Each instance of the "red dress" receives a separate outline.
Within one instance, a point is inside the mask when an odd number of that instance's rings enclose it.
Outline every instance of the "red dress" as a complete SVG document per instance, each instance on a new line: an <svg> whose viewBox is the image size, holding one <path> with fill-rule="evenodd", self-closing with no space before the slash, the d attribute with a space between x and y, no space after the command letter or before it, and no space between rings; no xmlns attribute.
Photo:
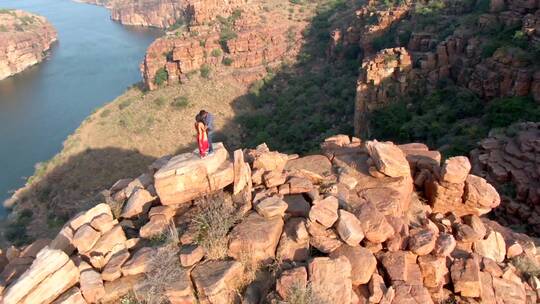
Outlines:
<svg viewBox="0 0 540 304"><path fill-rule="evenodd" d="M205 157L208 154L209 146L207 133L203 123L197 123L196 125L198 142L199 152L201 157Z"/></svg>

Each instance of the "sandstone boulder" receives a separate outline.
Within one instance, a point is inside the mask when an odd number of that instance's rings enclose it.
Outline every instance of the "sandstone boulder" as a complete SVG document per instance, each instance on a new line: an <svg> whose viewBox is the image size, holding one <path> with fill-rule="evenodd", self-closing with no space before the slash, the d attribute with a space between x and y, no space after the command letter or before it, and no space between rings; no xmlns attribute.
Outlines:
<svg viewBox="0 0 540 304"><path fill-rule="evenodd" d="M423 281L424 286L437 290L441 288L448 282L449 278L449 271L446 265L446 257L439 257L431 255L425 255L418 258L418 264L422 273Z"/></svg>
<svg viewBox="0 0 540 304"><path fill-rule="evenodd" d="M87 304L86 300L83 298L82 294L79 289L80 288L74 287L72 287L72 288L65 292L57 299L52 303L55 304Z"/></svg>
<svg viewBox="0 0 540 304"><path fill-rule="evenodd" d="M236 295L235 289L238 278L242 273L242 266L239 262L233 261L210 261L197 265L192 272L192 278L195 285L196 286L201 303L219 304L224 303L233 303Z"/></svg>
<svg viewBox="0 0 540 304"><path fill-rule="evenodd" d="M276 290L280 297L286 301L290 300L289 299L289 295L297 289L300 290L307 288L307 271L305 267L299 267L288 270L285 270L277 281L276 286Z"/></svg>
<svg viewBox="0 0 540 304"><path fill-rule="evenodd" d="M81 270L80 283L80 288L83 296L85 300L89 303L98 303L105 295L105 290L102 279L100 273L95 270L90 266L84 267L87 269L81 269L81 265L79 268Z"/></svg>
<svg viewBox="0 0 540 304"><path fill-rule="evenodd" d="M137 189L129 198L122 211L121 217L126 218L130 218L139 216L144 213L148 211L152 202L155 198L147 190L143 189Z"/></svg>
<svg viewBox="0 0 540 304"><path fill-rule="evenodd" d="M489 258L499 263L503 262L505 258L506 254L506 246L505 241L502 235L498 232L494 231L490 231L485 239L479 240L474 242L474 251L478 254L483 257Z"/></svg>
<svg viewBox="0 0 540 304"><path fill-rule="evenodd" d="M367 249L363 247L358 246L354 247L347 245L342 245L337 249L330 254L330 258L336 259L340 257L344 257L347 258L351 265L351 276L352 284L356 286L368 283L376 269L377 261L374 255Z"/></svg>
<svg viewBox="0 0 540 304"><path fill-rule="evenodd" d="M196 264L197 263L203 258L205 253L203 247L195 245L185 245L187 246L182 246L180 253L180 261L182 266L185 267L189 267Z"/></svg>
<svg viewBox="0 0 540 304"><path fill-rule="evenodd" d="M81 253L85 253L89 251L97 242L101 236L101 233L97 231L89 224L84 224L75 232L72 243L77 249Z"/></svg>
<svg viewBox="0 0 540 304"><path fill-rule="evenodd" d="M152 258L156 251L152 248L144 247L135 252L129 260L123 264L121 271L124 276L131 276L139 274L144 273L150 270L150 263Z"/></svg>
<svg viewBox="0 0 540 304"><path fill-rule="evenodd" d="M408 163L402 150L392 143L390 142L386 142L368 141L366 144L370 157L374 162L377 170L388 176L393 177L410 176L410 168Z"/></svg>
<svg viewBox="0 0 540 304"><path fill-rule="evenodd" d="M351 246L358 246L360 242L364 239L364 234L361 226L361 222L357 219L355 215L351 213L344 210L340 209L338 213L339 214L339 218L336 225L336 229L342 240L346 243Z"/></svg>
<svg viewBox="0 0 540 304"><path fill-rule="evenodd" d="M263 179L264 183L268 189L269 188L276 187L282 185L286 182L287 176L285 173L278 171L270 171L263 175Z"/></svg>
<svg viewBox="0 0 540 304"><path fill-rule="evenodd" d="M328 228L334 224L338 218L337 210L339 205L337 197L329 196L322 200L313 201L313 205L309 213L309 217L311 221L315 221L319 223Z"/></svg>
<svg viewBox="0 0 540 304"><path fill-rule="evenodd" d="M317 257L309 262L308 267L309 279L311 283L312 292L314 297L323 303L337 303L350 304L352 296L351 266L349 260L343 256L335 259L331 259L326 257Z"/></svg>
<svg viewBox="0 0 540 304"><path fill-rule="evenodd" d="M283 200L287 203L288 207L287 208L286 213L292 216L299 217L308 217L311 206L307 200L300 194L294 194L292 195L286 195Z"/></svg>
<svg viewBox="0 0 540 304"><path fill-rule="evenodd" d="M476 212L473 214L480 215L487 213L500 204L500 199L499 195L493 186L484 179L480 177L473 175L468 175L468 176L465 182L464 196L463 199L464 204L471 209L471 212Z"/></svg>
<svg viewBox="0 0 540 304"><path fill-rule="evenodd" d="M167 205L186 203L202 195L211 193L219 190L234 182L234 170L232 162L228 159L229 155L222 143L217 143L214 148L214 153L204 159L200 159L196 154L192 153L181 154L171 158L167 164L155 173L154 177L156 190L162 204Z"/></svg>
<svg viewBox="0 0 540 304"><path fill-rule="evenodd" d="M275 196L264 199L255 206L255 208L260 215L266 218L270 218L276 216L283 217L289 205L279 197Z"/></svg>
<svg viewBox="0 0 540 304"><path fill-rule="evenodd" d="M417 256L407 251L397 251L395 252L387 252L382 255L382 264L386 270L392 282L405 282L412 285L422 285L422 275L419 267L416 262Z"/></svg>
<svg viewBox="0 0 540 304"><path fill-rule="evenodd" d="M130 255L128 251L125 249L114 254L108 262L102 271L101 276L104 281L113 281L121 277L122 273L122 265L129 259Z"/></svg>
<svg viewBox="0 0 540 304"><path fill-rule="evenodd" d="M455 156L457 157L452 157L446 160L441 170L441 181L451 183L455 183L459 184L464 183L471 169L471 165L467 157L461 156Z"/></svg>
<svg viewBox="0 0 540 304"><path fill-rule="evenodd" d="M305 219L299 218L290 218L285 224L279 243L276 254L277 259L286 262L292 261L299 262L306 261L309 257L309 235L306 228Z"/></svg>
<svg viewBox="0 0 540 304"><path fill-rule="evenodd" d="M366 239L372 242L377 243L381 243L385 241L392 236L395 232L393 228L386 219L384 215L378 211L374 205L369 202L367 202L360 205L354 212L354 213L360 222Z"/></svg>
<svg viewBox="0 0 540 304"><path fill-rule="evenodd" d="M437 236L432 229L425 228L417 228L410 230L409 245L409 249L414 253L418 255L425 255L430 253L435 247Z"/></svg>
<svg viewBox="0 0 540 304"><path fill-rule="evenodd" d="M479 262L477 257L470 257L463 259L456 259L451 267L451 276L454 288L454 292L459 293L465 297L481 297L481 288L482 284L480 280L480 271Z"/></svg>
<svg viewBox="0 0 540 304"><path fill-rule="evenodd" d="M63 251L52 249L45 247L38 253L36 258L28 270L21 276L5 291L3 301L7 304L14 304L18 303L44 280L56 272L64 266L70 261L68 256Z"/></svg>
<svg viewBox="0 0 540 304"><path fill-rule="evenodd" d="M253 169L262 169L266 171L274 171L281 172L283 171L288 160L288 155L273 151L272 152L268 151L269 152L263 152L256 156L253 162Z"/></svg>
<svg viewBox="0 0 540 304"><path fill-rule="evenodd" d="M230 238L228 248L228 255L238 260L243 255L247 255L256 262L269 263L275 256L276 249L281 235L284 224L282 217L265 218L256 213L251 213L239 224L234 227L230 234Z"/></svg>

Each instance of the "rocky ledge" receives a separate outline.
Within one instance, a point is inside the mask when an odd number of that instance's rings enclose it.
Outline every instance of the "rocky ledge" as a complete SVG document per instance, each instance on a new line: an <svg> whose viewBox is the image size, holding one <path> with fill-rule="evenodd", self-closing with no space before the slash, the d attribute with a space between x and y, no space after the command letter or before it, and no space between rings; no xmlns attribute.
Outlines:
<svg viewBox="0 0 540 304"><path fill-rule="evenodd" d="M45 57L46 52L50 49L51 44L57 40L57 35L56 31L50 23L43 17L19 10L12 10L0 9L0 80L4 79L22 71L28 67L41 62Z"/></svg>
<svg viewBox="0 0 540 304"><path fill-rule="evenodd" d="M322 154L302 157L271 151L263 144L252 150L235 150L232 158L222 144L216 144L214 154L203 160L191 153L161 158L149 167L149 171L134 179L120 180L105 192L108 201L79 214L66 223L54 240L39 240L23 248L12 247L2 252L1 294L5 303L118 303L120 298L175 303L341 303L538 303L540 288L538 277L540 254L534 239L514 232L482 216L500 204L499 194L484 178L470 174L471 165L467 157L452 157L441 163L441 155L422 144L395 145L390 142L362 141L339 134L327 139L322 145Z"/></svg>

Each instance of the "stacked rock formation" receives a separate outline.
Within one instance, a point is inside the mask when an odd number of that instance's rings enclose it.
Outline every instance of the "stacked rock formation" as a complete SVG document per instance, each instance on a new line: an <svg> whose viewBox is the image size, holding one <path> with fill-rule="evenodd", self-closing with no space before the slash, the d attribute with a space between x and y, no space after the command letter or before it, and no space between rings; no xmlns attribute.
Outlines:
<svg viewBox="0 0 540 304"><path fill-rule="evenodd" d="M40 62L45 58L47 52L50 48L51 44L57 40L57 35L56 31L50 23L43 17L19 10L6 10L4 9L0 11L0 80L6 78L22 71L27 68Z"/></svg>
<svg viewBox="0 0 540 304"><path fill-rule="evenodd" d="M540 155L540 123L519 123L498 134L493 134L479 143L479 147L471 152L473 164L473 171L480 176L484 177L499 189L503 198L501 208L496 209L496 213L500 218L502 223L509 225L524 225L536 234L540 234L540 164L538 156Z"/></svg>
<svg viewBox="0 0 540 304"><path fill-rule="evenodd" d="M322 145L322 154L302 157L271 151L263 144L252 150L236 150L231 157L222 144L215 144L215 154L203 159L191 153L160 159L150 166L149 171L135 179L120 180L108 190L110 202L100 204L72 218L53 241L42 240L21 249L12 247L2 253L2 303L114 303L131 291L136 295L144 294L160 249L147 240L163 234L176 225L179 237L169 245L177 249L178 271L181 275L166 286L162 296L172 303L290 303L299 297L308 297L317 303L497 303L537 303L540 295L540 283L535 273L513 265L510 259L527 260L529 267L538 267L540 256L531 238L516 233L480 216L499 205L499 195L484 179L469 173L471 166L466 157L450 158L441 165L440 152L428 150L424 144L395 145L390 142L365 142L339 134L327 139ZM221 191L221 200L211 200L219 208L231 207L238 220L226 234L224 241L225 258L212 258L196 236L201 223L193 219L200 211L201 197ZM259 269L255 280L239 293L238 284L249 266Z"/></svg>

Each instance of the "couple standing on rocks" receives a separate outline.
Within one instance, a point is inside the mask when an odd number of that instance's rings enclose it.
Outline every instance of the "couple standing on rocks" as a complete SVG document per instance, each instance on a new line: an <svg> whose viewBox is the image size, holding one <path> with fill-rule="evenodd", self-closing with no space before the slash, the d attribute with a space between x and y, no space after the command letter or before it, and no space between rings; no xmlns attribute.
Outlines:
<svg viewBox="0 0 540 304"><path fill-rule="evenodd" d="M197 138L199 150L200 157L203 158L213 153L212 140L212 136L214 128L214 116L210 113L202 109L195 117L195 128L197 132Z"/></svg>

